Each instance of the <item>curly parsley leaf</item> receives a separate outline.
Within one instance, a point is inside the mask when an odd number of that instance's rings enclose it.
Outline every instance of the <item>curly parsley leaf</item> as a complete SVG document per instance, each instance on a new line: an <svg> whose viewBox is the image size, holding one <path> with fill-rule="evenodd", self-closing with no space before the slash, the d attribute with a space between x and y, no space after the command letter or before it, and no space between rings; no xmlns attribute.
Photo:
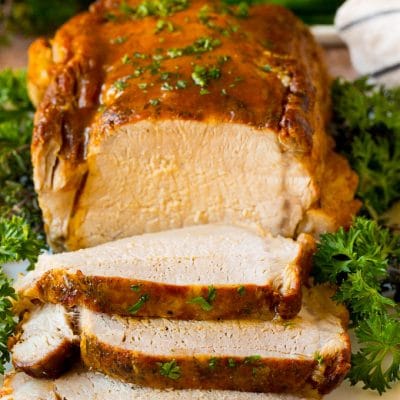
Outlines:
<svg viewBox="0 0 400 400"><path fill-rule="evenodd" d="M12 301L16 296L11 280L3 273L2 266L6 263L28 260L31 269L45 246L41 215L33 188L32 175L32 169L29 150L33 124L33 107L28 97L26 86L26 75L24 71L14 71L7 69L0 72L0 373L4 373L4 364L10 360L6 342L16 326L12 310Z"/></svg>
<svg viewBox="0 0 400 400"><path fill-rule="evenodd" d="M214 302L216 298L217 292L214 286L210 286L209 285L207 298L205 298L201 296L195 297L188 301L188 304L195 304L199 305L202 309L202 310L207 312L212 310L213 306L213 302Z"/></svg>
<svg viewBox="0 0 400 400"><path fill-rule="evenodd" d="M376 390L381 394L392 387L390 383L400 380L400 321L392 316L385 314L370 315L369 318L359 322L355 332L362 349L352 356L352 368L349 375L349 380L353 385L360 381L364 383L364 388Z"/></svg>
<svg viewBox="0 0 400 400"><path fill-rule="evenodd" d="M5 369L5 364L10 361L10 357L7 345L8 339L12 334L16 325L16 320L13 314L12 309L12 304L11 299L15 299L16 295L11 283L11 282L0 268L0 374L3 374Z"/></svg>
<svg viewBox="0 0 400 400"><path fill-rule="evenodd" d="M6 69L0 72L0 217L9 218L15 215L24 218L40 238L44 236L41 216L33 186L32 178L32 167L30 157L30 146L33 124L33 107L28 97L26 86L26 71Z"/></svg>
<svg viewBox="0 0 400 400"><path fill-rule="evenodd" d="M173 361L162 363L157 363L160 368L160 375L168 378L173 380L177 380L181 377L181 373L179 365L177 364L176 360L171 360Z"/></svg>
<svg viewBox="0 0 400 400"><path fill-rule="evenodd" d="M340 80L335 81L332 91L334 110L334 119L333 128L338 149L342 151L349 159L352 166L359 176L358 196L363 200L365 213L376 219L396 201L400 199L400 88L389 89L370 85L364 78L351 82Z"/></svg>
<svg viewBox="0 0 400 400"><path fill-rule="evenodd" d="M328 282L336 284L338 288L335 297L336 301L344 303L349 308L357 339L360 345L360 351L352 356L352 367L349 377L352 384L362 381L365 388L376 390L381 393L390 387L391 383L400 378L400 306L391 299L381 295L381 284L388 276L388 268L395 264L400 255L400 237L392 233L387 229L379 226L375 221L362 217L357 217L348 232L341 228L335 233L322 234L314 259L314 274L317 282Z"/></svg>
<svg viewBox="0 0 400 400"><path fill-rule="evenodd" d="M0 265L7 263L28 260L30 264L29 267L32 268L45 244L43 240L39 238L27 223L22 218L13 216L11 219L0 218Z"/></svg>

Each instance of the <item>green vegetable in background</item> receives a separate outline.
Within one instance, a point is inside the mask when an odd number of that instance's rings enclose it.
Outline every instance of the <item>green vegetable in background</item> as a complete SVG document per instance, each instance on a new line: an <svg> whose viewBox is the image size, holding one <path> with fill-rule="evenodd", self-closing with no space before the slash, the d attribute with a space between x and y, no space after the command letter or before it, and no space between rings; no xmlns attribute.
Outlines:
<svg viewBox="0 0 400 400"><path fill-rule="evenodd" d="M26 85L26 75L24 71L13 71L8 69L0 72L0 373L4 373L4 364L9 361L9 354L7 348L7 341L15 326L11 300L17 298L9 280L1 269L4 264L17 261L28 260L31 268L42 250L45 246L41 215L33 188L32 177L32 168L30 158L30 144L33 122L33 108L27 94Z"/></svg>
<svg viewBox="0 0 400 400"><path fill-rule="evenodd" d="M332 24L337 9L345 0L267 0L225 0L225 3L230 4L235 4L246 3L251 5L255 4L268 3L278 4L290 9L307 23L312 24Z"/></svg>
<svg viewBox="0 0 400 400"><path fill-rule="evenodd" d="M14 0L10 1L2 0L0 6L6 11L0 14L0 21L5 25L7 30L19 32L26 34L33 34L37 35L44 34L51 32L73 15L82 10L87 8L92 1L90 0L70 0L66 1L62 0Z"/></svg>
<svg viewBox="0 0 400 400"><path fill-rule="evenodd" d="M358 174L359 180L358 196L364 201L364 211L373 218L378 220L380 215L390 207L395 201L400 200L400 88L390 89L375 87L367 83L367 79L361 79L354 82L339 80L335 81L333 88L334 121L333 126L338 150L345 154Z"/></svg>

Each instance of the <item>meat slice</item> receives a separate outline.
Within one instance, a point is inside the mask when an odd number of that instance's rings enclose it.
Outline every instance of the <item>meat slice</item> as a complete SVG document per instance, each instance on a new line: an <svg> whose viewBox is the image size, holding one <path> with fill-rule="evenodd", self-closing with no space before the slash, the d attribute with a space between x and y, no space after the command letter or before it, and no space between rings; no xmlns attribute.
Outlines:
<svg viewBox="0 0 400 400"><path fill-rule="evenodd" d="M57 377L69 367L70 363L78 352L78 338L74 334L72 326L71 316L62 306L49 304L37 308L30 313L25 319L19 329L19 333L12 348L13 363L16 368L25 372L29 375L40 378L46 377L51 378Z"/></svg>
<svg viewBox="0 0 400 400"><path fill-rule="evenodd" d="M175 230L137 236L70 253L40 256L36 269L17 282L19 297L63 304L68 307L81 306L109 314L169 317L184 319L209 319L242 317L273 318L276 312L285 318L295 317L301 306L301 283L307 278L311 263L311 256L314 249L314 241L311 236L303 234L296 240L269 236L263 237L247 229L223 225L204 225Z"/></svg>
<svg viewBox="0 0 400 400"><path fill-rule="evenodd" d="M347 320L347 314L344 308L333 303L330 297L334 292L321 288L316 288L305 293L305 303L299 315L291 321L230 320L222 321L186 321L178 320L125 318L92 312L86 308L81 311L81 356L87 367L125 381L154 388L197 389L216 389L267 392L309 393L311 389L322 394L328 392L341 382L350 368L350 342L344 326Z"/></svg>
<svg viewBox="0 0 400 400"><path fill-rule="evenodd" d="M332 155L333 144L325 132L325 124L329 114L329 82L319 49L308 29L290 12L276 5L259 5L251 8L247 17L238 17L236 9L213 2L194 0L170 11L164 28L157 28L158 17L134 14L140 0L128 0L122 10L118 1L98 0L90 11L74 18L61 28L50 43L41 39L33 45L30 53L29 82L32 97L38 105L32 147L35 182L50 244L57 250L89 247L123 237L205 223L223 223L243 225L291 237L297 232L322 230L313 223L322 221L324 230L333 230L341 223L347 225L359 205L353 199L358 180L344 160L340 170L325 161ZM348 182L327 197L335 196L337 207L325 207L324 188L332 174L334 180Z"/></svg>
<svg viewBox="0 0 400 400"><path fill-rule="evenodd" d="M164 391L127 384L103 375L77 367L57 380L40 380L32 378L22 372L12 373L6 377L3 387L0 391L0 400L7 400L111 400L147 400L151 399L164 400L303 400L297 396L286 395L224 391L196 390Z"/></svg>

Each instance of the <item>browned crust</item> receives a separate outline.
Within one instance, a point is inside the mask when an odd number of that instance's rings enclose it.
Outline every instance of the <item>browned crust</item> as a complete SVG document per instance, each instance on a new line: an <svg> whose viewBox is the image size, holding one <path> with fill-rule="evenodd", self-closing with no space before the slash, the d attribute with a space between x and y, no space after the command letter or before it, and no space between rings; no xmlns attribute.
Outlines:
<svg viewBox="0 0 400 400"><path fill-rule="evenodd" d="M217 295L210 311L205 311L197 304L188 303L191 299L200 296L206 299L209 290L208 286L179 286L113 277L82 276L82 273L71 274L61 270L50 270L38 281L33 289L25 294L29 297L35 297L44 302L59 303L69 308L76 306L84 306L95 311L126 316L133 315L128 312L129 307L137 303L142 295L148 295L148 299L134 316L139 316L205 320L209 319L255 318L269 319L274 318L276 308L282 317L287 318L295 317L301 307L301 293L300 282L287 296L283 296L270 286L243 285L244 293L239 290L240 286L215 286ZM140 288L132 291L132 287Z"/></svg>
<svg viewBox="0 0 400 400"><path fill-rule="evenodd" d="M66 339L65 339L58 348L51 352L46 354L46 356L42 358L37 358L36 362L32 363L28 363L17 359L14 355L13 360L14 369L20 370L35 378L47 378L54 379L59 377L63 372L67 371L79 355L79 347L74 343Z"/></svg>
<svg viewBox="0 0 400 400"><path fill-rule="evenodd" d="M326 394L330 392L334 389L339 386L346 376L349 371L351 367L351 345L349 336L347 332L346 332L341 335L342 340L346 345L342 349L342 350L333 356L325 356L323 361L324 373L324 379L319 383L318 387L318 391L322 394Z"/></svg>
<svg viewBox="0 0 400 400"><path fill-rule="evenodd" d="M215 369L210 369L210 357L182 356L175 357L151 356L110 346L101 342L94 336L82 334L81 343L81 353L84 364L88 367L124 381L141 385L157 388L192 389L196 388L207 389L235 390L257 392L292 393L299 394L310 393L312 387L317 392L326 393L334 388L345 376L348 370L349 364L346 350L337 355L324 359L325 367L323 378L318 381L314 381L314 376L319 367L317 360L265 358L250 362L244 358L232 357L217 357ZM180 369L180 378L175 380L171 379L160 374L160 363L170 362L173 358ZM235 363L235 367L230 367L231 359Z"/></svg>
<svg viewBox="0 0 400 400"><path fill-rule="evenodd" d="M240 30L229 37L224 37L207 28L199 22L197 15L204 2L193 0L188 10L177 13L168 19L185 31L185 35L174 35L174 47L187 44L186 35L207 36L221 36L224 45L214 53L233 55L233 63L238 75L248 77L248 83L231 90L227 98L220 96L220 90L231 83L224 76L215 83L215 92L207 96L200 96L196 86L174 93L167 106L159 108L141 106L147 96L140 91L130 92L103 114L100 129L103 133L128 122L148 118L204 120L213 116L216 120L243 123L262 128L268 127L277 131L281 142L286 149L309 153L312 149L314 132L320 128L319 115L327 116L329 100L326 96L328 79L319 48L308 29L290 11L275 5L263 5L253 7L248 18L242 19L211 12L213 20L217 25L240 25ZM52 65L39 51L39 56L44 58L43 68L49 70L53 78L47 89L44 84L38 87L39 94L36 98L43 98L39 108L33 143L34 152L46 136L52 136L60 127L59 119L50 116L64 115L62 123L70 128L69 136L64 145L66 152L61 153L61 157L67 157L82 146L81 119L97 107L97 97L85 102L90 108L81 109L82 95L89 96L81 90L84 83L86 92L97 94L108 78L114 81L119 78L114 72L104 77L103 67L118 64L122 55L137 50L137 34L147 32L147 52L163 46L158 42L158 36L153 34L155 19L150 17L139 20L129 21L119 10L119 2L98 1L91 11L74 18L61 28L54 39L57 60ZM256 72L258 68L254 63L258 60L267 60L273 68L269 75ZM132 38L120 46L111 45L109 40L127 33L132 31ZM36 54L31 52L30 79L34 81L38 72ZM275 72L275 68L290 77L292 83L286 88L282 86L280 73ZM73 72L73 78L67 86L59 84L68 71ZM118 16L117 23L106 22L104 15L111 12ZM73 113L66 112L55 99L61 96ZM260 89L268 84L268 99L260 97ZM182 60L177 59L173 62L179 65ZM186 67L190 66L187 60L183 60ZM138 2L130 0L129 4L134 5ZM74 113L80 116L75 121Z"/></svg>

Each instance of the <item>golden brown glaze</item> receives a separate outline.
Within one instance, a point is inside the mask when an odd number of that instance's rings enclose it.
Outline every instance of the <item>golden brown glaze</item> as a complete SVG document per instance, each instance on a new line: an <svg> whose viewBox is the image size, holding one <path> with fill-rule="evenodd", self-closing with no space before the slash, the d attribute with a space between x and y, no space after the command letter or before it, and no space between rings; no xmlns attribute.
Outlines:
<svg viewBox="0 0 400 400"><path fill-rule="evenodd" d="M103 136L117 125L148 118L204 120L242 123L278 131L282 142L290 150L309 152L312 147L312 138L315 128L315 113L322 113L322 119L327 117L327 77L320 67L321 59L319 48L315 45L307 28L287 10L276 5L251 7L249 18L239 18L217 10L220 6L217 2L210 4L207 14L214 24L227 32L221 33L200 22L198 15L205 3L194 0L187 10L180 11L165 19L174 24L176 31L170 32L166 29L155 35L157 16L133 20L118 9L120 1L98 1L89 12L75 17L58 32L53 42L54 80L44 95L33 96L38 99L44 98L38 113L45 113L56 107L56 113L60 114L56 97L61 97L61 102L73 106L73 110L63 110L65 129L69 131L64 154L82 155L82 117L90 117L99 128L92 131ZM220 56L227 56L231 59L221 66L221 77L212 81L208 87L210 94L200 95L200 87L195 85L191 78L193 64L216 65ZM222 45L202 54L184 56L171 59L167 55L169 49L189 46L202 36L220 40ZM119 79L128 77L139 67L150 66L153 55L163 55L165 59L160 61L160 73L145 72L138 78L128 79L126 88L120 92L110 89ZM179 90L163 91L161 72L176 73L188 82L187 88ZM37 43L32 50L30 69L32 85L38 75L36 54L40 53ZM50 121L46 121L46 132L38 119L33 147L51 131ZM154 107L149 104L150 99L160 99L160 105ZM39 81L38 91L44 93L47 87ZM149 84L146 90L137 89L140 82ZM127 54L133 61L124 65L123 58ZM115 20L107 20L106 15L111 13L116 16ZM144 55L145 59L135 58L135 52ZM42 69L49 70L48 62L43 62ZM79 118L73 119L74 112L79 113ZM101 104L101 109L91 115ZM129 1L134 6L138 1ZM58 126L60 121L51 121ZM264 71L266 65L271 69Z"/></svg>
<svg viewBox="0 0 400 400"><path fill-rule="evenodd" d="M101 342L94 336L82 334L81 339L81 351L82 359L85 365L112 377L131 383L157 388L192 389L198 388L209 389L236 390L254 392L267 392L305 394L314 391L321 394L326 394L336 387L345 378L350 366L350 352L349 347L331 357L324 357L324 363L321 374L317 360L295 358L291 359L265 358L253 361L245 358L235 357L215 357L215 368L210 368L210 358L202 356L180 356L173 358L180 369L180 378L176 380L160 375L160 363L170 362L171 358L160 356L151 356L131 351L120 349Z"/></svg>

